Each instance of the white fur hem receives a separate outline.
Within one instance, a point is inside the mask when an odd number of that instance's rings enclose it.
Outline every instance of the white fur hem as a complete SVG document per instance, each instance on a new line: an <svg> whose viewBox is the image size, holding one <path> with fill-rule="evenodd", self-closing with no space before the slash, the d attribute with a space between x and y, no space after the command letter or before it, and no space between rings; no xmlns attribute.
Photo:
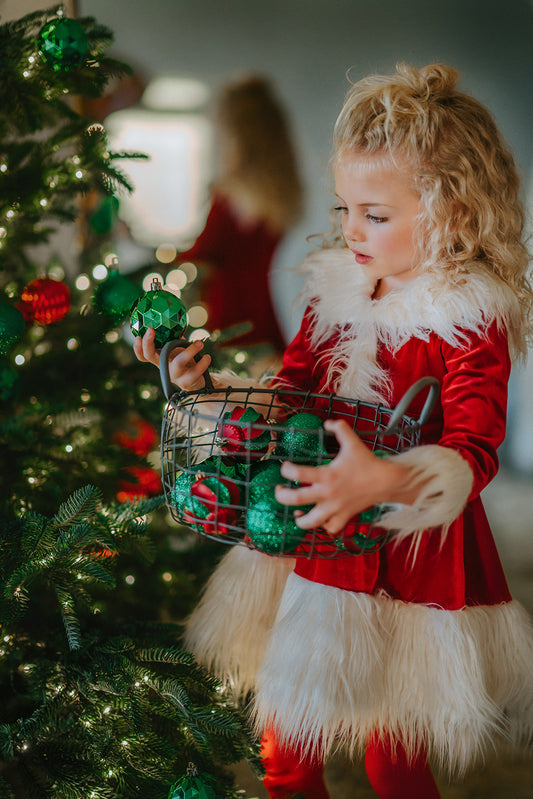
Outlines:
<svg viewBox="0 0 533 799"><path fill-rule="evenodd" d="M473 483L473 474L469 465L459 453L452 449L436 445L423 445L406 451L394 457L395 461L409 467L412 473L410 482L421 486L416 502L411 505L400 505L383 516L379 523L383 528L395 531L397 541L411 535L415 548L420 536L429 528L447 528L463 511L471 491Z"/></svg>
<svg viewBox="0 0 533 799"><path fill-rule="evenodd" d="M273 726L284 745L299 746L323 759L333 749L346 746L351 753L363 751L367 738L375 733L401 740L411 757L422 747L438 769L459 775L475 764L502 734L514 741L525 741L533 732L533 630L530 619L518 602L448 611L435 607L392 600L388 597L354 593L311 582L294 574L289 577L265 658L258 675L258 687L253 713L257 730Z"/></svg>
<svg viewBox="0 0 533 799"><path fill-rule="evenodd" d="M197 660L226 682L236 694L245 693L253 687L259 665L262 661L287 577L294 567L294 558L274 558L241 545L235 545L224 556L207 583L202 598L186 622L185 645L195 656Z"/></svg>

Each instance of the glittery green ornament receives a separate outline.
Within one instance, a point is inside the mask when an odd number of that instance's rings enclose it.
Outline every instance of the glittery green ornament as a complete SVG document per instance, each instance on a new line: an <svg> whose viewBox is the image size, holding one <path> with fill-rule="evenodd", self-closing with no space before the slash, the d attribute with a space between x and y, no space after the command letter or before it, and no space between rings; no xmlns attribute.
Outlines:
<svg viewBox="0 0 533 799"><path fill-rule="evenodd" d="M168 799L222 799L222 793L216 781L213 776L204 772L199 772L194 764L189 764L187 768L187 773L180 778L170 789L168 795Z"/></svg>
<svg viewBox="0 0 533 799"><path fill-rule="evenodd" d="M0 355L5 355L8 351L21 337L25 330L25 321L24 316L20 310L10 303L0 299Z"/></svg>
<svg viewBox="0 0 533 799"><path fill-rule="evenodd" d="M155 330L155 347L159 349L167 342L173 339L180 339L187 325L187 313L184 304L176 295L163 289L159 281L153 281L151 290L144 293L131 309L130 324L133 335L142 337L150 327Z"/></svg>
<svg viewBox="0 0 533 799"><path fill-rule="evenodd" d="M290 417L283 425L283 429L278 432L276 454L283 458L295 463L305 463L309 464L323 462L323 457L327 455L322 431L323 427L323 420L315 414L307 412L301 412Z"/></svg>
<svg viewBox="0 0 533 799"><path fill-rule="evenodd" d="M109 317L115 325L119 324L127 318L131 310L133 304L137 301L141 294L141 290L130 280L119 273L118 269L111 269L105 281L98 285L94 292L92 300L95 308L100 314Z"/></svg>
<svg viewBox="0 0 533 799"><path fill-rule="evenodd" d="M45 24L38 35L37 44L42 57L54 71L67 71L82 64L88 53L89 49L87 37L83 28L79 23L72 19L63 17L59 17Z"/></svg>
<svg viewBox="0 0 533 799"><path fill-rule="evenodd" d="M279 554L291 552L299 546L307 532L297 526L293 517L294 508L281 505L275 501L265 499L249 506L246 516L246 525L249 538L256 548L268 554Z"/></svg>
<svg viewBox="0 0 533 799"><path fill-rule="evenodd" d="M260 550L269 554L280 554L290 552L297 548L308 532L298 527L294 517L294 511L298 509L304 513L312 506L288 506L280 504L275 497L275 486L279 484L287 484L287 480L281 476L281 464L276 461L268 461L257 465L250 479L249 494L249 505L246 515L246 524L247 532L251 542Z"/></svg>

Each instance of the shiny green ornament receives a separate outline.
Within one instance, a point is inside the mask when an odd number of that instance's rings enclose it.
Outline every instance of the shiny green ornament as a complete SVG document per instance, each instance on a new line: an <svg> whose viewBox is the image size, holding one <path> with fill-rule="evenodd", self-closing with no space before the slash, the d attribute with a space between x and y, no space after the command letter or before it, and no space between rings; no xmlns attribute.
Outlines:
<svg viewBox="0 0 533 799"><path fill-rule="evenodd" d="M22 336L25 330L26 325L24 316L20 310L10 303L0 299L0 355L5 355L8 351Z"/></svg>
<svg viewBox="0 0 533 799"><path fill-rule="evenodd" d="M324 458L327 454L324 444L323 430L323 420L315 414L303 411L292 416L283 424L283 429L278 433L276 450L276 454L282 458L295 463L304 463L309 464L322 463Z"/></svg>
<svg viewBox="0 0 533 799"><path fill-rule="evenodd" d="M247 533L251 541L256 548L268 554L278 554L289 553L298 547L308 532L298 527L293 517L294 507L280 505L275 501L266 499L249 506L246 516L246 523Z"/></svg>
<svg viewBox="0 0 533 799"><path fill-rule="evenodd" d="M268 461L257 465L250 480L249 493L249 505L246 515L246 529L251 542L260 550L268 554L281 554L291 552L298 547L308 532L298 527L294 518L294 511L298 509L305 513L312 506L286 506L279 503L275 497L275 486L279 484L287 484L287 480L281 476L281 464L276 461Z"/></svg>
<svg viewBox="0 0 533 799"><path fill-rule="evenodd" d="M89 52L88 40L83 27L73 19L62 17L58 17L44 25L38 35L37 42L39 50L45 62L55 71L66 71L81 65Z"/></svg>
<svg viewBox="0 0 533 799"><path fill-rule="evenodd" d="M159 349L167 342L173 339L180 339L187 325L187 314L186 309L182 301L172 293L163 289L159 281L153 281L151 290L144 293L132 308L130 319L131 329L134 335L142 337L150 327L155 330L155 347Z"/></svg>
<svg viewBox="0 0 533 799"><path fill-rule="evenodd" d="M99 314L109 317L115 325L122 323L129 315L133 305L139 298L142 292L132 281L120 274L117 269L111 269L105 281L98 285L94 292L92 300L95 308Z"/></svg>
<svg viewBox="0 0 533 799"><path fill-rule="evenodd" d="M187 768L187 773L180 778L170 789L168 795L168 799L222 799L222 792L213 776L207 773L198 772L198 770L193 764L189 764Z"/></svg>

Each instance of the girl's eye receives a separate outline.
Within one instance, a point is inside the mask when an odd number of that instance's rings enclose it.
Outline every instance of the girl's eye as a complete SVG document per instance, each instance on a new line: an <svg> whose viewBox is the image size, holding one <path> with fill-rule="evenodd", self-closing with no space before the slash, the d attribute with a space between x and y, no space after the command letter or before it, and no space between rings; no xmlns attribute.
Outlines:
<svg viewBox="0 0 533 799"><path fill-rule="evenodd" d="M347 207L345 206L337 206L333 208L336 211L340 211L345 212L347 211Z"/></svg>
<svg viewBox="0 0 533 799"><path fill-rule="evenodd" d="M369 214L367 214L367 219L372 223L382 223L387 221L387 217L380 217Z"/></svg>

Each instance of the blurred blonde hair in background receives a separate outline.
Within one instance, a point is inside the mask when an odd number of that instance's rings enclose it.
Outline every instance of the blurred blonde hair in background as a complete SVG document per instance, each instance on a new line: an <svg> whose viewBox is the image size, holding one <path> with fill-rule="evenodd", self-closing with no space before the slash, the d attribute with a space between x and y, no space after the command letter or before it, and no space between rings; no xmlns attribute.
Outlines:
<svg viewBox="0 0 533 799"><path fill-rule="evenodd" d="M302 214L302 184L297 164L296 154L288 121L284 110L267 78L257 75L248 75L225 85L218 94L215 120L219 129L219 167L215 188L228 198L244 218L262 219L276 232L283 233L295 224Z"/></svg>

